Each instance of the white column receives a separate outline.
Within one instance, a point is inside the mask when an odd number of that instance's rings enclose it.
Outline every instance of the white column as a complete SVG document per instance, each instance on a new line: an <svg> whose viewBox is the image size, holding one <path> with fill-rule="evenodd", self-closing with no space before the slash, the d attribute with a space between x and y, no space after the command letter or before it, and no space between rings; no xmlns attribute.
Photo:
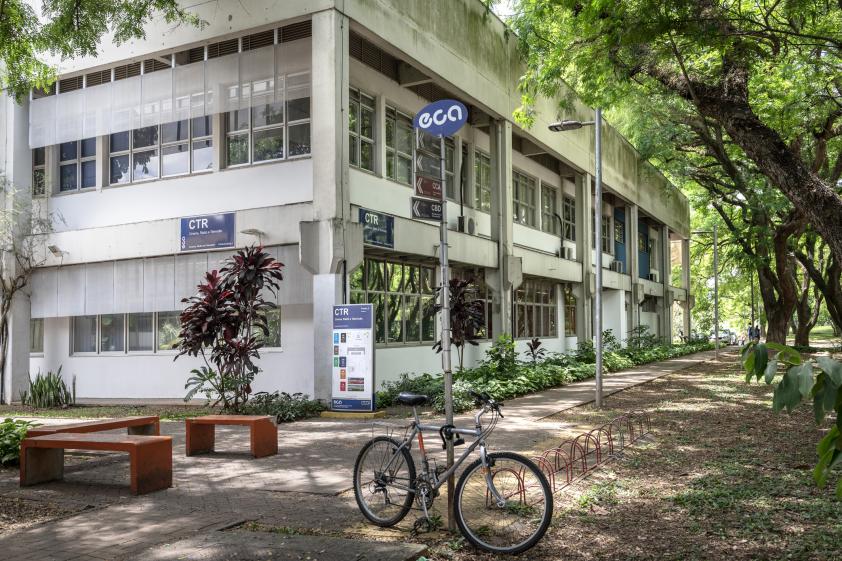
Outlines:
<svg viewBox="0 0 842 561"><path fill-rule="evenodd" d="M593 261L593 236L592 231L593 209L592 182L590 174L576 175L576 192L575 196L576 216L576 255L581 264L582 276L582 282L580 286L574 288L574 293L577 298L577 336L580 343L593 337L593 296L595 288Z"/></svg>
<svg viewBox="0 0 842 561"><path fill-rule="evenodd" d="M684 309L683 316L683 327L685 336L690 337L692 328L690 315L692 306L691 297L690 255L690 243L689 239L681 239L681 254L682 282L686 297L683 305Z"/></svg>
<svg viewBox="0 0 842 561"><path fill-rule="evenodd" d="M639 220L639 210L637 205L631 204L627 206L626 218L628 229L629 242L627 248L628 269L630 277L631 287L629 332L639 327L640 294L641 282L639 272L639 250L638 243L639 232L638 228Z"/></svg>
<svg viewBox="0 0 842 561"><path fill-rule="evenodd" d="M663 294L661 319L661 323L663 336L667 342L672 342L673 334L673 297L670 288L671 275L670 244L669 238L670 232L668 227L665 224L660 230L660 234L659 243L660 247L658 268L661 272L661 282L663 289Z"/></svg>
<svg viewBox="0 0 842 561"><path fill-rule="evenodd" d="M518 260L513 257L513 212L511 123L504 120L494 120L490 129L492 190L491 205L491 235L498 245L498 267L488 275L487 281L494 294L492 325L494 337L512 332L512 308L513 288L519 286L521 273Z"/></svg>

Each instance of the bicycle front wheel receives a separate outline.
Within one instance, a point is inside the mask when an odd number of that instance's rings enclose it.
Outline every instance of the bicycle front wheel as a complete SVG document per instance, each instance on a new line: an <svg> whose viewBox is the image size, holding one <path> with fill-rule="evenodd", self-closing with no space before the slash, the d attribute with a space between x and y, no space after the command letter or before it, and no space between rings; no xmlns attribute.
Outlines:
<svg viewBox="0 0 842 561"><path fill-rule="evenodd" d="M551 522L553 507L553 496L546 478L531 460L518 454L507 452L487 454L490 470L485 470L480 458L468 466L462 474L455 489L454 510L458 527L468 541L477 547L495 553L517 554L531 548L543 537ZM489 480L505 503L500 506L489 488Z"/></svg>
<svg viewBox="0 0 842 561"><path fill-rule="evenodd" d="M387 527L395 525L403 519L410 510L414 498L415 468L412 458L406 447L399 449L400 444L397 440L384 436L372 438L362 449L355 462L353 478L356 502L365 517L378 526Z"/></svg>

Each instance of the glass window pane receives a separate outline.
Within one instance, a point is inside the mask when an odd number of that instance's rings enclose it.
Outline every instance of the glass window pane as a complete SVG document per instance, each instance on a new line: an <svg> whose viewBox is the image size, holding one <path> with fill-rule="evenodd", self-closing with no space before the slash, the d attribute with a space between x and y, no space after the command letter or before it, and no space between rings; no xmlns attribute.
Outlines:
<svg viewBox="0 0 842 561"><path fill-rule="evenodd" d="M412 184L412 159L400 156L398 158L398 167L397 180L403 183L408 184Z"/></svg>
<svg viewBox="0 0 842 561"><path fill-rule="evenodd" d="M187 140L189 137L188 121L185 119L177 122L165 123L161 125L161 139L163 143L166 143L178 141Z"/></svg>
<svg viewBox="0 0 842 561"><path fill-rule="evenodd" d="M425 342L434 342L436 339L437 332L436 334L435 318L436 316L434 298L432 297L422 297L421 303L422 309L422 340Z"/></svg>
<svg viewBox="0 0 842 561"><path fill-rule="evenodd" d="M73 318L73 352L96 352L96 316L78 316Z"/></svg>
<svg viewBox="0 0 842 561"><path fill-rule="evenodd" d="M252 113L253 125L255 128L269 125L284 123L284 109L282 101L277 103L262 104L252 108Z"/></svg>
<svg viewBox="0 0 842 561"><path fill-rule="evenodd" d="M177 348L180 341L179 335L180 331L180 312L161 312L157 313L157 350L168 350Z"/></svg>
<svg viewBox="0 0 842 561"><path fill-rule="evenodd" d="M110 159L110 183L113 184L127 183L130 181L129 162L129 155L122 155L120 156L112 156Z"/></svg>
<svg viewBox="0 0 842 561"><path fill-rule="evenodd" d="M133 144L133 148L142 148L157 145L159 136L158 125L146 127L138 129L132 130Z"/></svg>
<svg viewBox="0 0 842 561"><path fill-rule="evenodd" d="M351 290L355 290L360 291L364 290L363 276L364 276L364 266L359 266L350 273L349 278L349 286Z"/></svg>
<svg viewBox="0 0 842 561"><path fill-rule="evenodd" d="M376 294L369 294L369 301L373 306L375 318L375 340L377 343L381 343L385 342L385 338L386 312L385 308L384 295L375 293Z"/></svg>
<svg viewBox="0 0 842 561"><path fill-rule="evenodd" d="M125 132L114 133L110 135L110 149L111 153L125 151L129 150L130 146L130 138L129 131L123 131Z"/></svg>
<svg viewBox="0 0 842 561"><path fill-rule="evenodd" d="M357 103L352 100L349 104L349 132L357 134L359 133L359 121L358 117L359 111L359 107Z"/></svg>
<svg viewBox="0 0 842 561"><path fill-rule="evenodd" d="M361 115L360 134L365 137L370 139L374 139L374 112L368 109L362 108Z"/></svg>
<svg viewBox="0 0 842 561"><path fill-rule="evenodd" d="M289 142L289 156L295 156L310 154L310 123L288 126Z"/></svg>
<svg viewBox="0 0 842 561"><path fill-rule="evenodd" d="M227 137L227 161L229 166L248 163L248 151L249 143L247 134L239 134L237 135L232 135Z"/></svg>
<svg viewBox="0 0 842 561"><path fill-rule="evenodd" d="M42 353L43 351L44 323L42 318L35 318L30 320L30 353Z"/></svg>
<svg viewBox="0 0 842 561"><path fill-rule="evenodd" d="M45 169L37 169L33 171L33 195L41 195L45 194Z"/></svg>
<svg viewBox="0 0 842 561"><path fill-rule="evenodd" d="M81 149L81 158L94 157L96 154L96 138L88 138L80 141Z"/></svg>
<svg viewBox="0 0 842 561"><path fill-rule="evenodd" d="M276 129L272 129L257 131L253 134L254 140L254 160L255 162L284 158L283 132L283 128Z"/></svg>
<svg viewBox="0 0 842 561"><path fill-rule="evenodd" d="M189 171L189 148L187 142L182 144L172 145L162 147L162 177L188 173Z"/></svg>
<svg viewBox="0 0 842 561"><path fill-rule="evenodd" d="M128 315L128 351L152 351L154 342L153 327L153 313L137 313Z"/></svg>
<svg viewBox="0 0 842 561"><path fill-rule="evenodd" d="M75 140L71 142L67 142L59 144L59 157L60 161L74 160L77 156L77 144Z"/></svg>
<svg viewBox="0 0 842 561"><path fill-rule="evenodd" d="M403 342L403 309L402 296L398 295L389 295L387 308L388 318L388 342L394 343L395 342L399 343Z"/></svg>
<svg viewBox="0 0 842 561"><path fill-rule="evenodd" d="M367 267L368 273L367 286L368 290L385 291L385 263L378 261L367 261Z"/></svg>
<svg viewBox="0 0 842 561"><path fill-rule="evenodd" d="M45 164L45 148L43 147L33 149L33 166L41 166Z"/></svg>
<svg viewBox="0 0 842 561"><path fill-rule="evenodd" d="M150 151L136 152L133 153L133 181L157 178L159 175L159 158L157 150L148 150Z"/></svg>
<svg viewBox="0 0 842 561"><path fill-rule="evenodd" d="M75 164L62 165L59 169L60 172L59 187L60 192L76 190L77 188L77 165Z"/></svg>
<svg viewBox="0 0 842 561"><path fill-rule="evenodd" d="M402 264L392 263L388 263L387 266L389 275L388 286L388 292L402 292L404 284L404 267Z"/></svg>
<svg viewBox="0 0 842 561"><path fill-rule="evenodd" d="M374 153L373 144L366 142L361 142L360 148L361 152L360 161L360 167L369 171L373 171L374 167Z"/></svg>
<svg viewBox="0 0 842 561"><path fill-rule="evenodd" d="M124 351L125 347L124 324L124 316L121 314L114 314L110 315L104 315L100 316L100 352L117 352Z"/></svg>
<svg viewBox="0 0 842 561"><path fill-rule="evenodd" d="M226 130L229 132L244 130L248 130L249 124L249 109L240 109L242 110L229 111L226 115Z"/></svg>
<svg viewBox="0 0 842 561"><path fill-rule="evenodd" d="M193 159L192 171L201 171L213 169L214 155L212 140L203 140L192 143L193 149L192 155Z"/></svg>
<svg viewBox="0 0 842 561"><path fill-rule="evenodd" d="M96 183L96 160L91 160L89 161L85 161L81 163L81 187L86 188L95 187Z"/></svg>
<svg viewBox="0 0 842 561"><path fill-rule="evenodd" d="M405 303L405 310L404 314L406 334L406 342L417 342L420 340L421 330L420 297L416 296L406 296L404 301Z"/></svg>
<svg viewBox="0 0 842 561"><path fill-rule="evenodd" d="M192 134L194 138L198 137L209 136L212 134L212 118L209 116L205 116L201 117L196 117L192 119Z"/></svg>
<svg viewBox="0 0 842 561"><path fill-rule="evenodd" d="M264 341L264 347L277 348L281 347L281 330L280 309L276 307L275 309L269 310L266 315L267 321L267 325L269 332ZM263 337L262 330L257 336L259 337Z"/></svg>
<svg viewBox="0 0 842 561"><path fill-rule="evenodd" d="M358 141L356 136L352 132L349 135L349 161L350 165L356 166L360 166L358 151Z"/></svg>

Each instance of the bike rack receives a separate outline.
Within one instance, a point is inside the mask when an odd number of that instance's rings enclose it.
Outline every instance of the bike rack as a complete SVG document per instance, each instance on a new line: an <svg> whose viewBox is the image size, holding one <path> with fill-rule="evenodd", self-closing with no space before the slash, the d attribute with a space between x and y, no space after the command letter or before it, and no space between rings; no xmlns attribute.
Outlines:
<svg viewBox="0 0 842 561"><path fill-rule="evenodd" d="M646 411L634 410L617 417L599 427L562 442L557 447L546 450L539 455L530 457L547 478L554 495L578 480L583 478L605 463L617 457L623 450L651 432L651 415Z"/></svg>

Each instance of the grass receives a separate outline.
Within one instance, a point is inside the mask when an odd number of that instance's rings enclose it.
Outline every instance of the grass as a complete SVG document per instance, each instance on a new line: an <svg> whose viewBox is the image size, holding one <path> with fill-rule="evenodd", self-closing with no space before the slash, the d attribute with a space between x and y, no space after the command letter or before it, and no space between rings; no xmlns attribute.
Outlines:
<svg viewBox="0 0 842 561"><path fill-rule="evenodd" d="M0 405L0 418L11 417L71 418L109 418L116 417L157 415L163 420L170 420L175 421L205 415L219 413L219 410L203 406L183 405L163 405L159 406L149 405L82 405L65 408L35 408L27 406L13 405Z"/></svg>

